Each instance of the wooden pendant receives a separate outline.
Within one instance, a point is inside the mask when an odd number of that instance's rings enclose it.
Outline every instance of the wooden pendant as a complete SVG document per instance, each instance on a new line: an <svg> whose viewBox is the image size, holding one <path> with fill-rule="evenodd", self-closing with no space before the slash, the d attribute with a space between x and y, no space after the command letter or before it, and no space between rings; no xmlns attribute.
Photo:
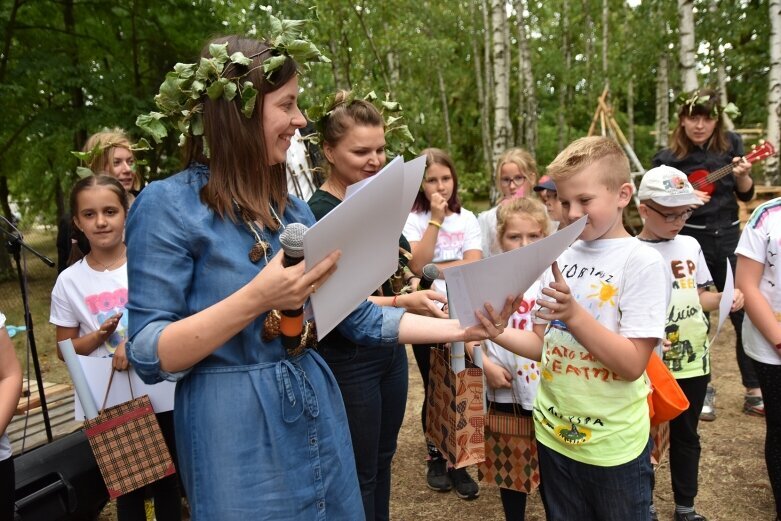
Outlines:
<svg viewBox="0 0 781 521"><path fill-rule="evenodd" d="M269 247L268 243L264 241L261 241L254 244L251 249L249 253L249 259L254 263L258 263L262 259L266 257L266 254Z"/></svg>

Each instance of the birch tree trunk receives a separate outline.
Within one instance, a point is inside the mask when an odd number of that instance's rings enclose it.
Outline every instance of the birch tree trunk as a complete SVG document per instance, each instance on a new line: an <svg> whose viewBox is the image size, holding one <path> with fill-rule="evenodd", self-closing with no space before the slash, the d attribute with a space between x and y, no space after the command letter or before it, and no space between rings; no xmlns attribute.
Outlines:
<svg viewBox="0 0 781 521"><path fill-rule="evenodd" d="M477 38L478 31L477 20L478 19L474 10L476 8L475 3L472 3L472 9L474 28L472 39L472 43L478 99L478 105L480 114L481 126L481 136L484 164L487 169L489 177L492 175L491 170L492 161L491 138L490 113L490 95L489 91L490 79L487 68L485 68L485 76L481 70L480 59L480 51ZM486 25L487 19L484 0L479 8L483 15L483 32L487 33L490 28ZM487 60L483 63L488 66ZM484 52L484 61L486 55Z"/></svg>
<svg viewBox="0 0 781 521"><path fill-rule="evenodd" d="M683 91L688 92L698 89L698 82L695 67L695 38L694 25L693 6L694 0L678 0L680 52L679 57Z"/></svg>
<svg viewBox="0 0 781 521"><path fill-rule="evenodd" d="M769 0L770 32L769 42L770 50L770 65L768 91L768 101L767 110L768 114L767 125L767 139L778 151L781 144L781 0ZM781 179L778 154L769 157L765 164L766 184L777 185Z"/></svg>
<svg viewBox="0 0 781 521"><path fill-rule="evenodd" d="M667 53L663 51L659 59L657 74L656 97L656 130L657 132L655 146L659 149L666 147L668 144L669 122L669 105L668 94L669 90Z"/></svg>
<svg viewBox="0 0 781 521"><path fill-rule="evenodd" d="M562 77L559 80L559 108L557 117L558 129L558 151L564 150L568 140L568 124L566 108L567 100L568 86L565 75L567 73L562 73ZM569 4L568 0L563 0L561 8L562 18L562 47L564 54L565 71L571 70L572 56L570 47L569 22Z"/></svg>
<svg viewBox="0 0 781 521"><path fill-rule="evenodd" d="M609 9L609 0L603 0L602 13L602 70L605 86L609 88L608 59L608 43Z"/></svg>
<svg viewBox="0 0 781 521"><path fill-rule="evenodd" d="M507 48L505 47L504 28L507 22L504 0L492 0L491 14L493 33L493 78L495 98L494 111L493 158L494 169L499 156L509 147L511 141L511 124L509 116L509 80L506 63L507 57Z"/></svg>
<svg viewBox="0 0 781 521"><path fill-rule="evenodd" d="M627 132L627 139L630 145L634 150L635 146L635 135L634 104L634 78L630 76L627 86L627 123L628 127Z"/></svg>
<svg viewBox="0 0 781 521"><path fill-rule="evenodd" d="M728 102L727 80L723 54L716 37L710 43L712 53L717 75L717 85L719 97L719 102L721 106L725 106ZM710 0L708 9L710 17L715 18L719 15L719 8L717 0ZM727 114L722 114L723 125L726 130L734 130L734 124L731 119Z"/></svg>
<svg viewBox="0 0 781 521"><path fill-rule="evenodd" d="M450 154L453 149L453 146L451 130L449 118L449 113L447 95L444 79L440 68L437 66L437 72L440 97L442 105L443 115L446 137L447 149Z"/></svg>
<svg viewBox="0 0 781 521"><path fill-rule="evenodd" d="M532 156L536 158L537 133L537 101L531 59L525 22L526 2L522 0L516 0L515 7L517 13L519 56L519 74L521 81L519 87L522 102L518 109L524 113L523 124L523 141L526 148Z"/></svg>

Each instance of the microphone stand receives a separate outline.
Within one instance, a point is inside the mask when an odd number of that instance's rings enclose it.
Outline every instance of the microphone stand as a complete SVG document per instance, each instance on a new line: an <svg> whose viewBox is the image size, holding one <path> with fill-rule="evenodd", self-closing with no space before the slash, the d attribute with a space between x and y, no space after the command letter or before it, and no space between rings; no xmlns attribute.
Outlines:
<svg viewBox="0 0 781 521"><path fill-rule="evenodd" d="M0 214L0 218L11 230L0 226L0 231L5 235L7 240L6 244L8 252L12 254L15 261L20 286L25 318L25 323L29 345L32 355L34 370L38 388L47 439L50 444L53 440L52 431L44 389L33 329L33 321L29 306L26 278L22 269L21 252L22 247L36 256L49 267L54 267L55 263L50 259L37 251L24 242L21 233L10 221Z"/></svg>

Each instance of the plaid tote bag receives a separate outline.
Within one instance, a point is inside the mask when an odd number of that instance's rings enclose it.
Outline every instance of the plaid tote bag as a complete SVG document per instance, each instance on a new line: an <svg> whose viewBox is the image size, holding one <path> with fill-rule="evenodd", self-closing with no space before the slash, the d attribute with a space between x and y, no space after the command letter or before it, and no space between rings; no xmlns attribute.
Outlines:
<svg viewBox="0 0 781 521"><path fill-rule="evenodd" d="M539 486L540 482L539 462L532 418L524 415L502 412L489 408L486 418L485 429L485 460L478 465L478 479L482 482L529 494Z"/></svg>
<svg viewBox="0 0 781 521"><path fill-rule="evenodd" d="M115 371L113 368L101 410L96 418L85 420L84 429L111 499L115 498L175 473L175 468L150 401L147 395L107 408L105 406Z"/></svg>

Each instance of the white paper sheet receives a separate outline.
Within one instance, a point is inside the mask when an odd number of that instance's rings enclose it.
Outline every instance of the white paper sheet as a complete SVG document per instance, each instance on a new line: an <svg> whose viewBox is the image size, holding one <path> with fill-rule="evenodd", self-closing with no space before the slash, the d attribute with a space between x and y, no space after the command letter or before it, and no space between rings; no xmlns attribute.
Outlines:
<svg viewBox="0 0 781 521"><path fill-rule="evenodd" d="M397 157L359 189L308 230L304 237L304 252L308 270L334 250L342 250L337 269L331 276L310 298L320 340L372 293L396 270L398 263L398 243L403 224L399 224L400 206L405 185L405 171L403 158Z"/></svg>
<svg viewBox="0 0 781 521"><path fill-rule="evenodd" d="M133 395L131 396L128 380L128 371L115 372L106 406L109 407L144 395L148 395L155 412L158 413L172 410L174 405L174 397L175 383L167 381L152 385L144 384L131 367L129 372L132 385ZM111 373L112 359L107 357L92 357L78 355L78 361L84 372L92 395L98 408L102 406ZM75 421L83 421L85 417L78 395L75 400Z"/></svg>
<svg viewBox="0 0 781 521"><path fill-rule="evenodd" d="M478 324L474 311L482 310L486 302L490 303L497 312L502 309L508 296L521 294L577 239L584 229L587 217L585 216L554 234L530 245L468 264L445 269L444 273L449 295L449 307L454 308L462 327L468 327Z"/></svg>
<svg viewBox="0 0 781 521"><path fill-rule="evenodd" d="M399 208L400 212L400 235L410 213L416 197L420 190L426 166L426 156L422 155L404 164L404 186L401 203Z"/></svg>
<svg viewBox="0 0 781 521"><path fill-rule="evenodd" d="M724 285L719 305L719 315L718 324L714 336L710 341L710 345L713 345L724 323L729 316L729 314L734 298L734 280L732 268L729 259L726 259L726 272Z"/></svg>

